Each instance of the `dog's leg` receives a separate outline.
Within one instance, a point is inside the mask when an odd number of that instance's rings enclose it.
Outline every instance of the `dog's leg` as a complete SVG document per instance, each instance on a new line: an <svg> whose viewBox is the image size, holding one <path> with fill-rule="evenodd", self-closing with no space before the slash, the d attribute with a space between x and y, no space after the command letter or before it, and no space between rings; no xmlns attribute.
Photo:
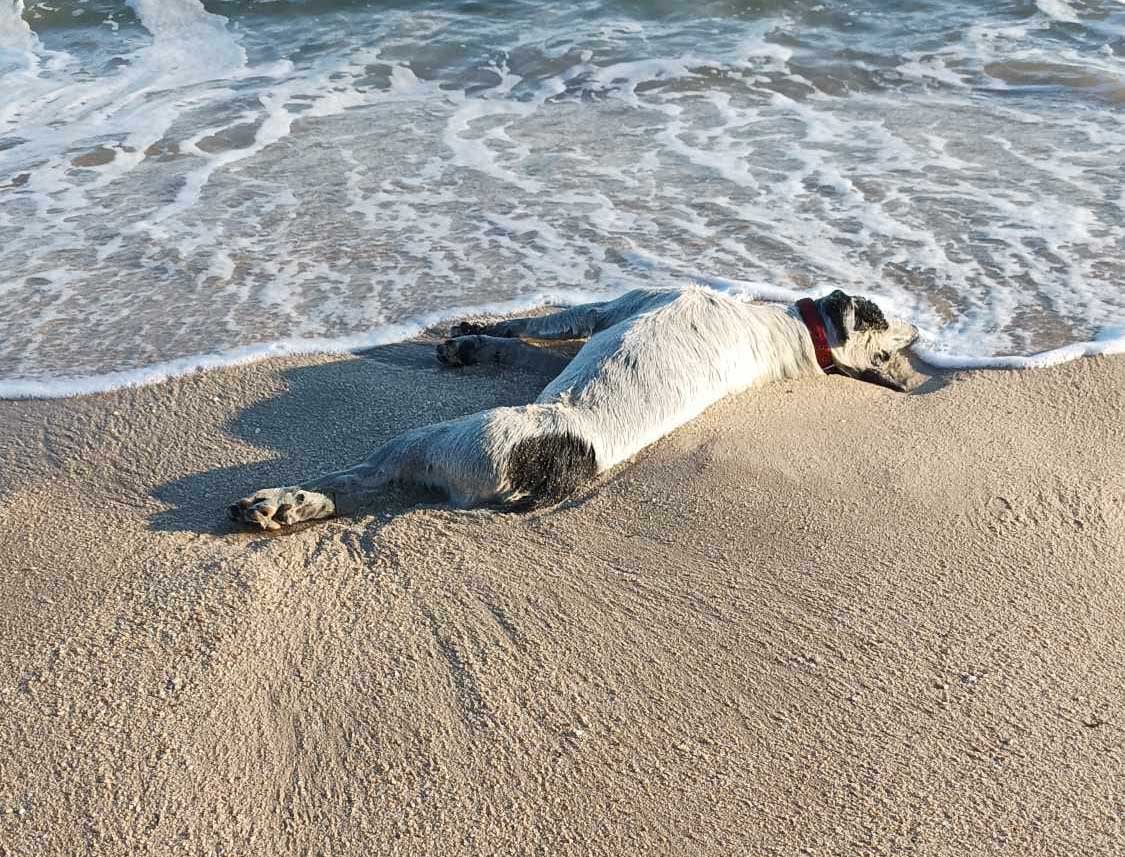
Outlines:
<svg viewBox="0 0 1125 857"><path fill-rule="evenodd" d="M411 478L426 475L426 452L434 437L439 435L452 424L442 423L409 431L392 439L378 448L366 459L358 464L286 487L260 489L229 507L230 516L235 520L273 530L299 522L354 513L376 492L388 483L396 481L412 481L436 483L439 479Z"/></svg>
<svg viewBox="0 0 1125 857"><path fill-rule="evenodd" d="M529 345L519 340L483 335L466 335L446 340L437 347L437 358L444 364L452 367L482 364L494 364L517 367L555 376L560 373L572 358L547 349Z"/></svg>
<svg viewBox="0 0 1125 857"><path fill-rule="evenodd" d="M361 463L293 486L261 490L233 504L229 510L233 519L271 531L303 521L357 513L387 484L397 482L421 485L445 491L454 505L468 507L491 503L508 504L559 499L598 472L593 444L583 438L565 409L555 406L530 405L498 408L405 432L384 444Z"/></svg>
<svg viewBox="0 0 1125 857"><path fill-rule="evenodd" d="M279 530L282 526L356 512L362 505L365 498L397 477L396 468L382 466L378 459L384 449L380 449L365 462L293 486L261 489L230 506L229 513L232 519L268 530Z"/></svg>
<svg viewBox="0 0 1125 857"><path fill-rule="evenodd" d="M507 319L499 322L483 324L468 322L460 322L451 327L451 338L481 334L494 337L524 337L549 340L579 339L589 337L598 329L599 312L606 306L605 302L580 305L554 314L535 317Z"/></svg>
<svg viewBox="0 0 1125 857"><path fill-rule="evenodd" d="M451 337L479 334L501 337L523 337L548 340L583 339L633 316L669 302L680 294L679 290L659 289L635 289L613 300L579 305L556 313L534 317L509 319L487 324L464 322L451 326Z"/></svg>
<svg viewBox="0 0 1125 857"><path fill-rule="evenodd" d="M492 427L498 420L520 434L530 433L533 428L523 413L528 408L501 408L411 430L391 439L358 464L286 487L262 489L238 501L228 509L234 520L272 530L303 521L356 513L371 501L381 488L392 482L418 484L445 491L456 505L470 506L493 500L499 492L507 464L504 444L497 445Z"/></svg>

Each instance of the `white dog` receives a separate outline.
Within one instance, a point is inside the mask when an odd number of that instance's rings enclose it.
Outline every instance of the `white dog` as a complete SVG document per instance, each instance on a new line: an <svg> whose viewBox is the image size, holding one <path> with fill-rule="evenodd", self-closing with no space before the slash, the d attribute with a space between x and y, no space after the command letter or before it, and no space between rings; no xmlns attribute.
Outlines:
<svg viewBox="0 0 1125 857"><path fill-rule="evenodd" d="M489 362L561 369L533 405L502 407L409 431L383 444L360 464L288 487L261 490L229 507L233 518L269 530L307 520L352 513L388 482L408 482L442 489L458 507L492 504L518 508L559 501L589 479L629 458L729 394L774 381L835 370L900 390L908 368L904 353L917 336L916 328L901 322L888 322L874 302L835 291L817 301L803 300L790 307L742 302L705 288L635 290L613 301L583 305L542 317L513 319L485 325L461 323L438 349L438 358L450 366ZM550 351L523 343L518 336L544 340L589 339L570 362Z"/></svg>

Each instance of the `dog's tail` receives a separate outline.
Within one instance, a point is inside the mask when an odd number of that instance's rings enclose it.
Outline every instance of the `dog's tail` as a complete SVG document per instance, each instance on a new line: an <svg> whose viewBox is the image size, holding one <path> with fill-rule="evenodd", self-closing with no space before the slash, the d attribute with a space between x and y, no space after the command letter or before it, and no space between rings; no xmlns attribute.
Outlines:
<svg viewBox="0 0 1125 857"><path fill-rule="evenodd" d="M531 436L520 441L512 448L507 461L507 477L513 500L509 507L518 510L530 509L558 502L573 494L580 486L594 477L597 472L595 451L589 442L567 431Z"/></svg>

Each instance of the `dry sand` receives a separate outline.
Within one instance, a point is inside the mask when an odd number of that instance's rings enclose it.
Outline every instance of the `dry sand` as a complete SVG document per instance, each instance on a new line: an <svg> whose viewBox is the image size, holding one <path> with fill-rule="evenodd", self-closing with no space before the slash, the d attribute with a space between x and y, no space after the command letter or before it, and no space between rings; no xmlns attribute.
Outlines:
<svg viewBox="0 0 1125 857"><path fill-rule="evenodd" d="M163 385L62 402L0 402L0 855L677 855L916 854L1111 855L1125 850L1125 358L1091 359L1044 371L964 374L907 397L834 377L787 384L728 400L563 507L528 516L415 508L392 496L369 517L328 522L280 538L227 530L225 505L250 490L351 462L393 432L438 418L532 398L543 381L529 373L438 369L426 344L404 343L357 359L301 358L200 375Z"/></svg>

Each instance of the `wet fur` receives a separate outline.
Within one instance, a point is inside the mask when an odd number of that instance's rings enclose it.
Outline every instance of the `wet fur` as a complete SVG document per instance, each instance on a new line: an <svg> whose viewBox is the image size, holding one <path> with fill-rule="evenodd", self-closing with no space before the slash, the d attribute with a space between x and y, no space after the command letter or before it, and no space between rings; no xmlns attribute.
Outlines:
<svg viewBox="0 0 1125 857"><path fill-rule="evenodd" d="M443 489L456 506L498 504L521 507L562 499L592 477L626 460L729 394L775 381L820 373L810 335L795 307L742 302L706 288L634 290L614 301L584 305L547 316L506 320L489 325L455 324L452 338L438 347L438 358L450 365L484 362L561 370L532 405L498 408L409 431L387 442L358 465L289 487L261 490L230 507L233 518L271 530L307 519L356 512L385 484L398 480ZM817 301L835 360L848 374L890 384L889 366L917 333L907 325L888 323L875 303L837 291ZM521 336L539 339L588 339L570 362L518 341Z"/></svg>

